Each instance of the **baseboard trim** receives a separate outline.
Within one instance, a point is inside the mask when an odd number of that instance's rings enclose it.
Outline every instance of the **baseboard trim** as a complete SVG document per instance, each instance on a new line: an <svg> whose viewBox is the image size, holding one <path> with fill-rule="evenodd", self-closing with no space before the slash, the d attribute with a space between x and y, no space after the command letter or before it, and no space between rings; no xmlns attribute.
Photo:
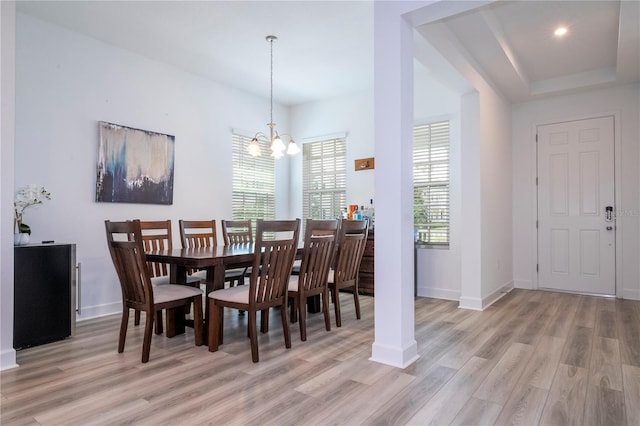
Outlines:
<svg viewBox="0 0 640 426"><path fill-rule="evenodd" d="M459 308L480 311L484 310L483 309L482 300L478 298L469 298L461 297L459 301Z"/></svg>
<svg viewBox="0 0 640 426"><path fill-rule="evenodd" d="M440 299L456 301L460 301L460 292L455 290L435 288L425 287L417 287L417 297L424 297Z"/></svg>
<svg viewBox="0 0 640 426"><path fill-rule="evenodd" d="M413 339L409 345L404 348L386 345L374 342L372 345L372 355L368 360L380 363L403 369L407 367L417 360L419 357L417 353L417 342Z"/></svg>
<svg viewBox="0 0 640 426"><path fill-rule="evenodd" d="M630 289L626 288L628 289L623 289L622 293L622 297L625 299L634 300L640 300L640 289Z"/></svg>
<svg viewBox="0 0 640 426"><path fill-rule="evenodd" d="M83 307L81 311L82 315L77 315L76 319L78 322L99 317L116 314L122 312L122 302L114 302L112 303L87 307Z"/></svg>
<svg viewBox="0 0 640 426"><path fill-rule="evenodd" d="M0 352L0 371L9 370L20 366L16 363L16 350L12 348L7 350Z"/></svg>
<svg viewBox="0 0 640 426"><path fill-rule="evenodd" d="M483 298L483 310L490 306L498 300L500 299L510 292L514 287L514 281L510 281L487 296Z"/></svg>
<svg viewBox="0 0 640 426"><path fill-rule="evenodd" d="M534 290L532 281L528 280L514 280L514 288L532 290Z"/></svg>
<svg viewBox="0 0 640 426"><path fill-rule="evenodd" d="M482 298L460 298L460 303L459 308L475 310L482 311L491 305L511 291L514 288L513 281L510 281L490 294Z"/></svg>

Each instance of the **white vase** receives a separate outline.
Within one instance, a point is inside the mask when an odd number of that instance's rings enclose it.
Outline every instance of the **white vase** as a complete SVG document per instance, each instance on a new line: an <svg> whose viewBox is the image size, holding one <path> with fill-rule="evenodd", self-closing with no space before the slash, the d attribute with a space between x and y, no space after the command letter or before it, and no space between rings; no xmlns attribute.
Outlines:
<svg viewBox="0 0 640 426"><path fill-rule="evenodd" d="M25 233L15 233L14 236L14 245L25 245L29 243L30 242L30 238L29 234Z"/></svg>

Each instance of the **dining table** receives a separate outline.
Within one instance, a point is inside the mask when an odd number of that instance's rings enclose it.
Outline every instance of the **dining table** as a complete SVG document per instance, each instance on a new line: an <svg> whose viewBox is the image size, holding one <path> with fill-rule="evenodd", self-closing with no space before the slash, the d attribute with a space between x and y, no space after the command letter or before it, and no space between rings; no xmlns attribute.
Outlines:
<svg viewBox="0 0 640 426"><path fill-rule="evenodd" d="M212 291L224 288L226 269L239 268L252 266L255 258L255 243L237 243L239 244L220 245L209 247L173 249L169 250L150 251L146 253L146 260L150 262L157 262L169 264L170 268L170 282L187 285L187 275L190 270L206 270L206 289L205 298ZM182 307L167 311L166 336L172 337L185 331L184 311ZM308 301L308 312L320 312L319 297ZM208 321L208 303L205 303L205 327ZM298 248L297 257L301 256L303 248Z"/></svg>

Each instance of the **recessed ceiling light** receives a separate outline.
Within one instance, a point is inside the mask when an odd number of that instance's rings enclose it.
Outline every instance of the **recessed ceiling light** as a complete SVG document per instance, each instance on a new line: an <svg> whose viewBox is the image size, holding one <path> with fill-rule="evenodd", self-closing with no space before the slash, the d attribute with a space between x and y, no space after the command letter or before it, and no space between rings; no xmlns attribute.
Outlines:
<svg viewBox="0 0 640 426"><path fill-rule="evenodd" d="M566 27L565 27L562 26L555 29L554 34L555 36L559 37L563 36L567 34L568 30Z"/></svg>

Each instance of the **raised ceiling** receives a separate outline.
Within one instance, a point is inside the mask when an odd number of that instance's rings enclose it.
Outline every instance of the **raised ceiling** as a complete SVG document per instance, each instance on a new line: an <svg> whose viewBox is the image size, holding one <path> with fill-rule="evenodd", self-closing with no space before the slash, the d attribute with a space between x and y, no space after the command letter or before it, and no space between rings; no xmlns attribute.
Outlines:
<svg viewBox="0 0 640 426"><path fill-rule="evenodd" d="M638 82L640 78L640 28L639 1L500 1L466 12L417 27L418 32L445 57L470 79L475 75L484 78L513 102L525 101L533 98L611 85ZM568 33L562 37L554 37L554 30L560 26L567 27Z"/></svg>
<svg viewBox="0 0 640 426"><path fill-rule="evenodd" d="M373 88L373 1L18 1L18 11L45 20L108 43L181 68L215 81L265 97L269 97L269 46L263 37L272 33L280 37L274 47L274 98L285 105L293 105ZM498 1L474 3L475 9L419 26L416 31L427 43L416 43L416 56L438 77L450 81L453 68L472 84L481 77L515 103L538 97L640 81L640 20L637 1ZM562 40L552 36L553 29L559 24L567 25L569 32Z"/></svg>

